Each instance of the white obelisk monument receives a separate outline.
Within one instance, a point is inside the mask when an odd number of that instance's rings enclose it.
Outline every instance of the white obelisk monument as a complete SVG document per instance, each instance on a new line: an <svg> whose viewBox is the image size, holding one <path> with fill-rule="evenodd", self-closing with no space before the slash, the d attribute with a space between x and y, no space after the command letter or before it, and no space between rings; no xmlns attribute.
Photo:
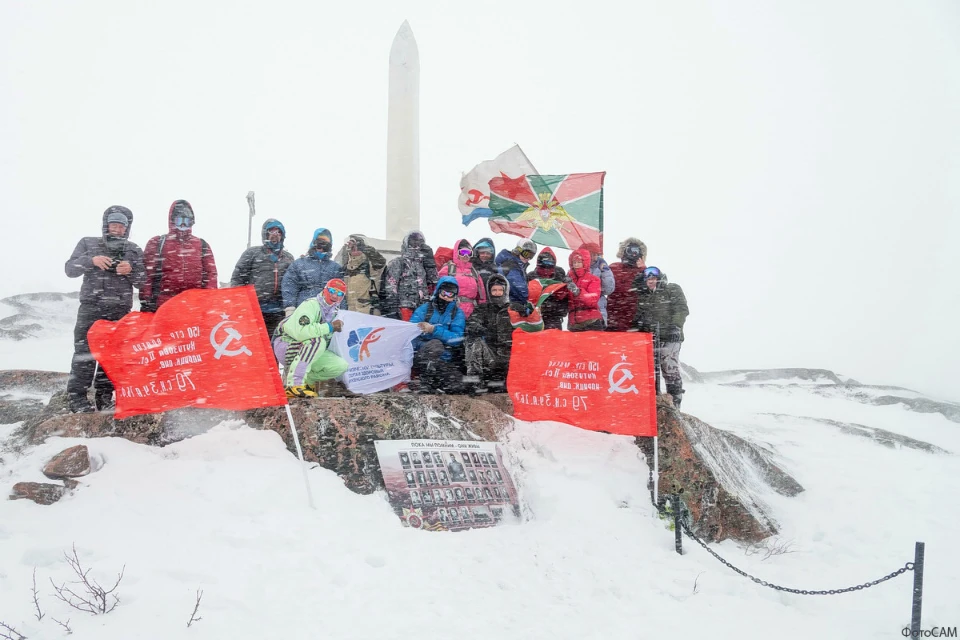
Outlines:
<svg viewBox="0 0 960 640"><path fill-rule="evenodd" d="M386 239L400 241L409 230L420 229L419 124L419 77L420 69L418 48L408 21L404 21L394 38L389 57L389 89L388 108L386 198Z"/></svg>

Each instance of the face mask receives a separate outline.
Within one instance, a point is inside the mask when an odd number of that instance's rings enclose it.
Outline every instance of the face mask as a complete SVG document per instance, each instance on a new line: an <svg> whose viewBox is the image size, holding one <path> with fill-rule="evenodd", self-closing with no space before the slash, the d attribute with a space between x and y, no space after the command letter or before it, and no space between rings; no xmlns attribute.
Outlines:
<svg viewBox="0 0 960 640"><path fill-rule="evenodd" d="M329 254L332 247L330 243L326 241L317 241L314 246L314 253L318 259L325 259Z"/></svg>

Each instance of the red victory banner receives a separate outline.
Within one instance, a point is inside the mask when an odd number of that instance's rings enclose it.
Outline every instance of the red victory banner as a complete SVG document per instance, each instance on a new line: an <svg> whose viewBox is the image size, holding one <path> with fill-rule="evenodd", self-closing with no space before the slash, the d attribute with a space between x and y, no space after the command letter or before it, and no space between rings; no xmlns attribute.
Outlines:
<svg viewBox="0 0 960 640"><path fill-rule="evenodd" d="M507 386L514 405L514 416L529 421L552 420L591 430L637 436L657 436L655 382L652 337L647 333L569 332L549 330L535 333L514 332Z"/></svg>
<svg viewBox="0 0 960 640"><path fill-rule="evenodd" d="M285 394L253 286L217 290L201 289L187 291L169 300L155 313L132 312L116 322L102 320L95 322L87 334L91 352L116 388L116 418L163 411L186 406L239 410L287 404Z"/></svg>

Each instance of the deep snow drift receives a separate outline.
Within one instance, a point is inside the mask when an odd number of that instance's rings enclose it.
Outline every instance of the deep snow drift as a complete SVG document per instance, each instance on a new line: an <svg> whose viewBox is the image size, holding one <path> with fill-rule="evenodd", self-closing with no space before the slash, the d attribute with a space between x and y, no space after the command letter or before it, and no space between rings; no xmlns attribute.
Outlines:
<svg viewBox="0 0 960 640"><path fill-rule="evenodd" d="M503 442L527 509L524 522L456 534L404 530L382 495L360 496L349 492L334 473L316 468L308 473L319 508L308 509L299 466L277 435L230 422L162 450L115 439L54 439L22 453L0 452L0 486L4 492L16 481L43 481L41 465L64 447L83 442L102 465L76 492L50 507L0 499L0 619L30 638L60 638L66 633L50 619L68 620L76 638L120 639L141 638L397 638L462 635L502 638L897 638L909 619L912 573L864 591L834 596L796 596L764 588L730 571L687 539L684 557L673 552L673 535L655 515L646 492L647 465L630 438L594 433L555 423L519 423ZM733 563L768 581L813 590L843 587L878 578L912 560L915 540L928 543L923 627L960 624L960 552L956 549L960 520L955 504L960 488L960 426L938 413L920 414L901 405L870 405L841 393L821 394L807 381L777 380L757 384L708 375L705 383L690 384L683 408L709 423L774 449L778 462L807 489L797 497L764 495L783 531L776 540L792 552L768 557L729 541L712 547ZM74 544L95 577L106 583L125 565L117 610L100 618L70 610L51 596L50 578L59 583L72 578L62 554ZM37 361L68 363L60 335L23 342L29 349L3 347L3 368L36 368ZM833 423L865 425L934 445L950 453L936 453L871 439ZM44 620L35 620L30 588L35 567ZM198 587L202 589L201 621L186 629ZM15 427L3 426L0 438L7 439Z"/></svg>

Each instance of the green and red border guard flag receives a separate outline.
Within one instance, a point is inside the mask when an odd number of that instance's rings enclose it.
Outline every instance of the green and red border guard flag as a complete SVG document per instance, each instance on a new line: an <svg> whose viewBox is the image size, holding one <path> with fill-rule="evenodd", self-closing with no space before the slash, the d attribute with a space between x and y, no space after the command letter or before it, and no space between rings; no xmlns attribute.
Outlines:
<svg viewBox="0 0 960 640"><path fill-rule="evenodd" d="M586 243L595 243L602 247L603 219L603 187L605 172L557 175L524 175L514 178L504 174L489 181L490 195L489 208L492 212L488 222L494 232L507 233L529 238L538 244L568 249L576 249Z"/></svg>
<svg viewBox="0 0 960 640"><path fill-rule="evenodd" d="M186 406L238 410L285 405L287 400L253 286L224 289L198 289L186 291L169 300L155 313L132 312L116 322L98 320L87 333L92 354L114 385L116 394L116 418L163 411Z"/></svg>

